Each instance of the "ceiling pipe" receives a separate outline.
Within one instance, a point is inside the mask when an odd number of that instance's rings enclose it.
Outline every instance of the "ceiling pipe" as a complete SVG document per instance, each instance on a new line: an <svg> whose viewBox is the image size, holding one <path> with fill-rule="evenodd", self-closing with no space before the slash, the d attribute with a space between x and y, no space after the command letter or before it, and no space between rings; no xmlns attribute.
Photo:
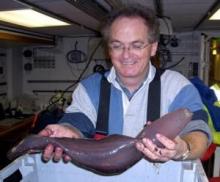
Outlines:
<svg viewBox="0 0 220 182"><path fill-rule="evenodd" d="M123 5L123 3L121 1L117 0L104 0L113 8L111 9L116 9L122 7Z"/></svg>
<svg viewBox="0 0 220 182"><path fill-rule="evenodd" d="M103 0L105 1L101 0L95 0L95 2L96 2L102 6L106 11L110 12L113 8L111 5L111 3L110 5L107 1Z"/></svg>
<svg viewBox="0 0 220 182"><path fill-rule="evenodd" d="M163 13L163 8L161 0L154 0L154 7L158 17L160 17L160 18L164 16Z"/></svg>
<svg viewBox="0 0 220 182"><path fill-rule="evenodd" d="M64 0L80 10L92 17L99 21L103 21L103 17L104 17L108 14L108 10L101 5L97 1L93 0L87 1L89 0L82 0L78 1L74 0Z"/></svg>
<svg viewBox="0 0 220 182"><path fill-rule="evenodd" d="M217 11L217 7L220 7L220 1L218 0L216 0L213 4L205 14L193 28L194 31L199 28L200 25L208 18L212 15L212 12L213 14L216 9Z"/></svg>

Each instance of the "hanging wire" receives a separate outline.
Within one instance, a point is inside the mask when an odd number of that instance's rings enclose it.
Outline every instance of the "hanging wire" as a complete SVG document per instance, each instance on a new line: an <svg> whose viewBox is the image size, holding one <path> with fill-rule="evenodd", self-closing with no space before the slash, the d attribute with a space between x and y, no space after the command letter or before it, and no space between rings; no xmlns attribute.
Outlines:
<svg viewBox="0 0 220 182"><path fill-rule="evenodd" d="M57 103L62 99L63 99L65 93L71 88L81 81L82 78L92 61L93 59L93 57L97 50L103 42L101 39L95 48L92 52L90 56L86 65L76 81L75 81L70 85L62 91L59 92L61 92L59 97L57 97L57 95L52 96L49 100L49 103L47 107L46 106L46 110L47 110L53 105Z"/></svg>
<svg viewBox="0 0 220 182"><path fill-rule="evenodd" d="M176 63L162 69L170 69L176 66L182 62L185 58L186 57L183 57L178 61Z"/></svg>

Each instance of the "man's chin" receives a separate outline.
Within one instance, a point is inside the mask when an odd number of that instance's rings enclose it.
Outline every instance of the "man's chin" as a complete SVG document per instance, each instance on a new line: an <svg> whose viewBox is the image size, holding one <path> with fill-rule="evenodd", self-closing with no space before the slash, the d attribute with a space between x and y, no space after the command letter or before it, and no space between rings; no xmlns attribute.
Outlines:
<svg viewBox="0 0 220 182"><path fill-rule="evenodd" d="M137 75L133 73L125 73L120 75L123 77L126 78L133 78L137 77Z"/></svg>

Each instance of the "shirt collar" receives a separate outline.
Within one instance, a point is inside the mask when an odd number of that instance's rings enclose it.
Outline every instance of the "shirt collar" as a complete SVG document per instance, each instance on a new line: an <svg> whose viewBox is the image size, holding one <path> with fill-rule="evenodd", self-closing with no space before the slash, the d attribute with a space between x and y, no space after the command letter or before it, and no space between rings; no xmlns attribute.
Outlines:
<svg viewBox="0 0 220 182"><path fill-rule="evenodd" d="M120 90L124 91L124 88L123 90L119 82L118 81L115 69L116 68L112 67L107 77L108 81L114 85L114 86ZM149 71L147 76L141 85L140 88L144 85L151 82L152 81L154 77L156 72L156 68L150 63L152 62L149 62Z"/></svg>

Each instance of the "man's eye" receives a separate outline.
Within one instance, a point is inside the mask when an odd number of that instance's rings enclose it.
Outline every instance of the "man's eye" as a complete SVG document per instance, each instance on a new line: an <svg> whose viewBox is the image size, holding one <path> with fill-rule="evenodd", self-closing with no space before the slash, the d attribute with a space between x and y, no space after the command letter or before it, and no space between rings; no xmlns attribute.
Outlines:
<svg viewBox="0 0 220 182"><path fill-rule="evenodd" d="M112 45L112 48L115 49L121 49L123 47L120 45Z"/></svg>
<svg viewBox="0 0 220 182"><path fill-rule="evenodd" d="M143 44L134 44L133 43L132 48L137 49L141 49L143 46Z"/></svg>

